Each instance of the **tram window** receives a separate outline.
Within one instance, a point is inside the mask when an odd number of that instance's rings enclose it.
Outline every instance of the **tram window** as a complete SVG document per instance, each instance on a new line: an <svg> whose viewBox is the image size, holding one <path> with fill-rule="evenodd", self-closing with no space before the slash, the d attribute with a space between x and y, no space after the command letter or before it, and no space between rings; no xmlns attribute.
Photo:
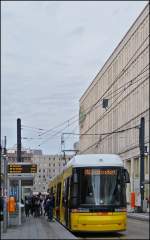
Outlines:
<svg viewBox="0 0 150 240"><path fill-rule="evenodd" d="M63 189L62 202L63 206L67 206L68 204L68 198L69 188L69 184L70 180L69 182L69 176L66 180L65 178Z"/></svg>
<svg viewBox="0 0 150 240"><path fill-rule="evenodd" d="M74 183L78 183L78 178L77 173L74 173L73 177L73 181Z"/></svg>
<svg viewBox="0 0 150 240"><path fill-rule="evenodd" d="M79 188L78 183L76 183L74 182L74 178L72 175L70 190L70 207L75 208L78 204L78 195L79 193L78 192Z"/></svg>
<svg viewBox="0 0 150 240"><path fill-rule="evenodd" d="M60 201L61 189L61 183L58 183L57 186L57 190L56 201L56 205L59 206L60 205Z"/></svg>
<svg viewBox="0 0 150 240"><path fill-rule="evenodd" d="M66 180L64 180L63 187L62 199L62 203L64 207L66 204L66 198L65 194L66 190Z"/></svg>
<svg viewBox="0 0 150 240"><path fill-rule="evenodd" d="M126 183L130 183L130 179L128 171L125 169L124 170L124 182Z"/></svg>

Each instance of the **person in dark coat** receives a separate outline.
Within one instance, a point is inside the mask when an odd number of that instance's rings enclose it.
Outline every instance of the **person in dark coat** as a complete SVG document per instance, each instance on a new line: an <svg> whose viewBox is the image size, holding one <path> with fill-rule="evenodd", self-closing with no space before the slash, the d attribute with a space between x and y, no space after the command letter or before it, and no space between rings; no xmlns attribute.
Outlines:
<svg viewBox="0 0 150 240"><path fill-rule="evenodd" d="M30 211L29 201L26 195L25 198L25 213L26 217L29 217L29 209Z"/></svg>
<svg viewBox="0 0 150 240"><path fill-rule="evenodd" d="M44 213L44 217L45 215L48 216L48 212L47 205L48 196L46 196L43 203Z"/></svg>
<svg viewBox="0 0 150 240"><path fill-rule="evenodd" d="M34 204L35 208L35 212L34 217L39 217L40 215L40 200L38 196L36 196Z"/></svg>
<svg viewBox="0 0 150 240"><path fill-rule="evenodd" d="M48 220L51 221L53 220L53 215L54 201L54 196L55 195L51 194L48 199L46 204L47 206L48 216Z"/></svg>

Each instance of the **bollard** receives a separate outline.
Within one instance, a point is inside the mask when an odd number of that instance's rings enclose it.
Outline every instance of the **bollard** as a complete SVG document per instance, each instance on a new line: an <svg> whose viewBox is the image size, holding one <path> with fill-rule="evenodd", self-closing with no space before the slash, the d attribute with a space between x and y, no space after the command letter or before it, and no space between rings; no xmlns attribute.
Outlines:
<svg viewBox="0 0 150 240"><path fill-rule="evenodd" d="M130 202L132 210L133 209L135 209L135 192L131 192L131 197Z"/></svg>
<svg viewBox="0 0 150 240"><path fill-rule="evenodd" d="M10 213L14 213L16 210L16 202L14 197L12 195L10 198L9 196L8 203L8 212Z"/></svg>

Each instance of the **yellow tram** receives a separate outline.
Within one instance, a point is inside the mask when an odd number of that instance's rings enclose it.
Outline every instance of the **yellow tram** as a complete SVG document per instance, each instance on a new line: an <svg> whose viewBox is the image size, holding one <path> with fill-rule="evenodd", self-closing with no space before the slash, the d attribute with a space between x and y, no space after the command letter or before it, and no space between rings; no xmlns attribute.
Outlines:
<svg viewBox="0 0 150 240"><path fill-rule="evenodd" d="M55 199L54 217L71 231L74 232L103 232L122 231L126 230L126 221L127 217L126 210L126 183L130 182L128 171L123 166L123 162L119 156L114 154L86 154L84 155L76 155L67 163L60 175L53 178L49 183L49 191L54 193Z"/></svg>

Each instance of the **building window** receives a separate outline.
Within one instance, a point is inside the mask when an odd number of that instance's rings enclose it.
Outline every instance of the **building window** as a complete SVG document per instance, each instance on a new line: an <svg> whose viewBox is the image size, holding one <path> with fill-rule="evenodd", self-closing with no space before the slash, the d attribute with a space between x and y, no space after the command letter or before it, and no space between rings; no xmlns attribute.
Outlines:
<svg viewBox="0 0 150 240"><path fill-rule="evenodd" d="M45 169L43 169L43 172L45 172Z"/></svg>
<svg viewBox="0 0 150 240"><path fill-rule="evenodd" d="M41 172L41 169L39 169L39 172Z"/></svg>
<svg viewBox="0 0 150 240"><path fill-rule="evenodd" d="M41 178L41 175L39 175L39 178Z"/></svg>

